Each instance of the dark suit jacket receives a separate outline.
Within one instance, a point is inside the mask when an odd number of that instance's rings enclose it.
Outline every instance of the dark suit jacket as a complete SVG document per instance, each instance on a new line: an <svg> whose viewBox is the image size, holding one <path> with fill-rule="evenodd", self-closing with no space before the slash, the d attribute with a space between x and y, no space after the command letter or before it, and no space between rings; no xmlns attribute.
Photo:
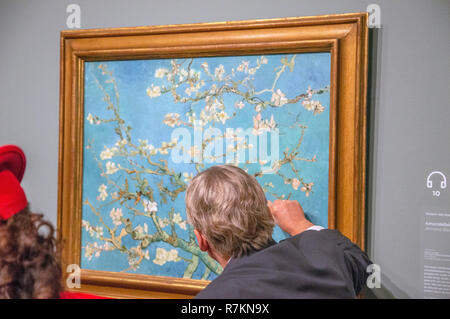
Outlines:
<svg viewBox="0 0 450 319"><path fill-rule="evenodd" d="M202 291L195 297L200 299L215 298L238 299L238 298L253 299L296 298L355 298L365 284L368 274L365 269L372 263L365 253L337 230L324 229L320 231L310 230L306 231L277 243L273 241L266 248L238 258L232 258L219 276L214 280Z"/></svg>

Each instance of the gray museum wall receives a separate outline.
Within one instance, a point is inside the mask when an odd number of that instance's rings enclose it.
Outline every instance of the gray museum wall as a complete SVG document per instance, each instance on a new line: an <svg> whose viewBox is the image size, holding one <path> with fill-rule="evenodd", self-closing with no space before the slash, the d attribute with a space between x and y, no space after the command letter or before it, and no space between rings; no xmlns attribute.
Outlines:
<svg viewBox="0 0 450 319"><path fill-rule="evenodd" d="M450 187L442 191L441 196L433 197L425 182L428 172L438 170L450 177L450 108L448 104L450 97L449 27L450 1L395 1L390 0L356 1L283 0L273 1L251 0L207 1L203 0L127 1L98 0L48 1L0 0L0 145L12 143L22 146L28 158L28 166L23 184L34 211L43 213L55 224L57 219L58 129L59 103L59 31L66 29L66 6L73 2L81 6L81 28L96 28L174 24L329 14L366 11L368 4L375 3L381 7L381 28L371 30L371 51L369 91L369 124L367 232L368 253L374 262L380 265L382 274L382 288L372 290L377 297L422 298L421 264L423 257L420 241L421 215L427 209L436 209L450 213Z"/></svg>

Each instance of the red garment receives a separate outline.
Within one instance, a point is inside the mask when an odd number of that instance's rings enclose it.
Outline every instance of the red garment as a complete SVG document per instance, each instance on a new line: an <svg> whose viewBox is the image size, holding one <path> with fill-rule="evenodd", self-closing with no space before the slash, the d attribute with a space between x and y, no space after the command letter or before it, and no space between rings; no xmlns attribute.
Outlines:
<svg viewBox="0 0 450 319"><path fill-rule="evenodd" d="M26 158L24 152L18 146L12 145L4 145L0 147L0 171L7 170L11 171L15 175L20 183L25 172L26 164Z"/></svg>
<svg viewBox="0 0 450 319"><path fill-rule="evenodd" d="M26 208L27 204L27 199L18 179L14 175L10 170L0 171L0 220L6 220L12 216Z"/></svg>
<svg viewBox="0 0 450 319"><path fill-rule="evenodd" d="M60 294L60 299L110 299L112 298L103 297L95 295L85 293L81 293L65 291Z"/></svg>
<svg viewBox="0 0 450 319"><path fill-rule="evenodd" d="M5 145L0 147L0 220L5 220L26 208L28 203L24 192L20 184L24 174L26 166L26 160L25 155L21 149L14 145Z"/></svg>

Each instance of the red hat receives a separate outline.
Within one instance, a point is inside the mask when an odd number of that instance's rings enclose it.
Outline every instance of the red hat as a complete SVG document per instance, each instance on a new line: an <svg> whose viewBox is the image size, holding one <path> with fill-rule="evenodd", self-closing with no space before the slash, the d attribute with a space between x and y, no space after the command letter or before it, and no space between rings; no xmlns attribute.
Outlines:
<svg viewBox="0 0 450 319"><path fill-rule="evenodd" d="M28 203L24 192L20 184L24 174L26 166L26 159L22 150L18 147L14 145L6 145L0 147L0 220L5 220L24 209Z"/></svg>

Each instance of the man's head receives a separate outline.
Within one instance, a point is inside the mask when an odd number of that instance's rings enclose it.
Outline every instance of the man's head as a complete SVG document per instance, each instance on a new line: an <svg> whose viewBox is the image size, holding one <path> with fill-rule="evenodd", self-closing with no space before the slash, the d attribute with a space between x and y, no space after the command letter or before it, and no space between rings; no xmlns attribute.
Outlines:
<svg viewBox="0 0 450 319"><path fill-rule="evenodd" d="M212 249L223 257L237 257L247 253L252 250L258 250L264 248L271 238L274 225L263 190L254 177L237 167L229 165L212 166L198 175L191 181L186 193L186 208L189 223L195 228L200 247L204 250ZM206 246L200 241L207 240Z"/></svg>

